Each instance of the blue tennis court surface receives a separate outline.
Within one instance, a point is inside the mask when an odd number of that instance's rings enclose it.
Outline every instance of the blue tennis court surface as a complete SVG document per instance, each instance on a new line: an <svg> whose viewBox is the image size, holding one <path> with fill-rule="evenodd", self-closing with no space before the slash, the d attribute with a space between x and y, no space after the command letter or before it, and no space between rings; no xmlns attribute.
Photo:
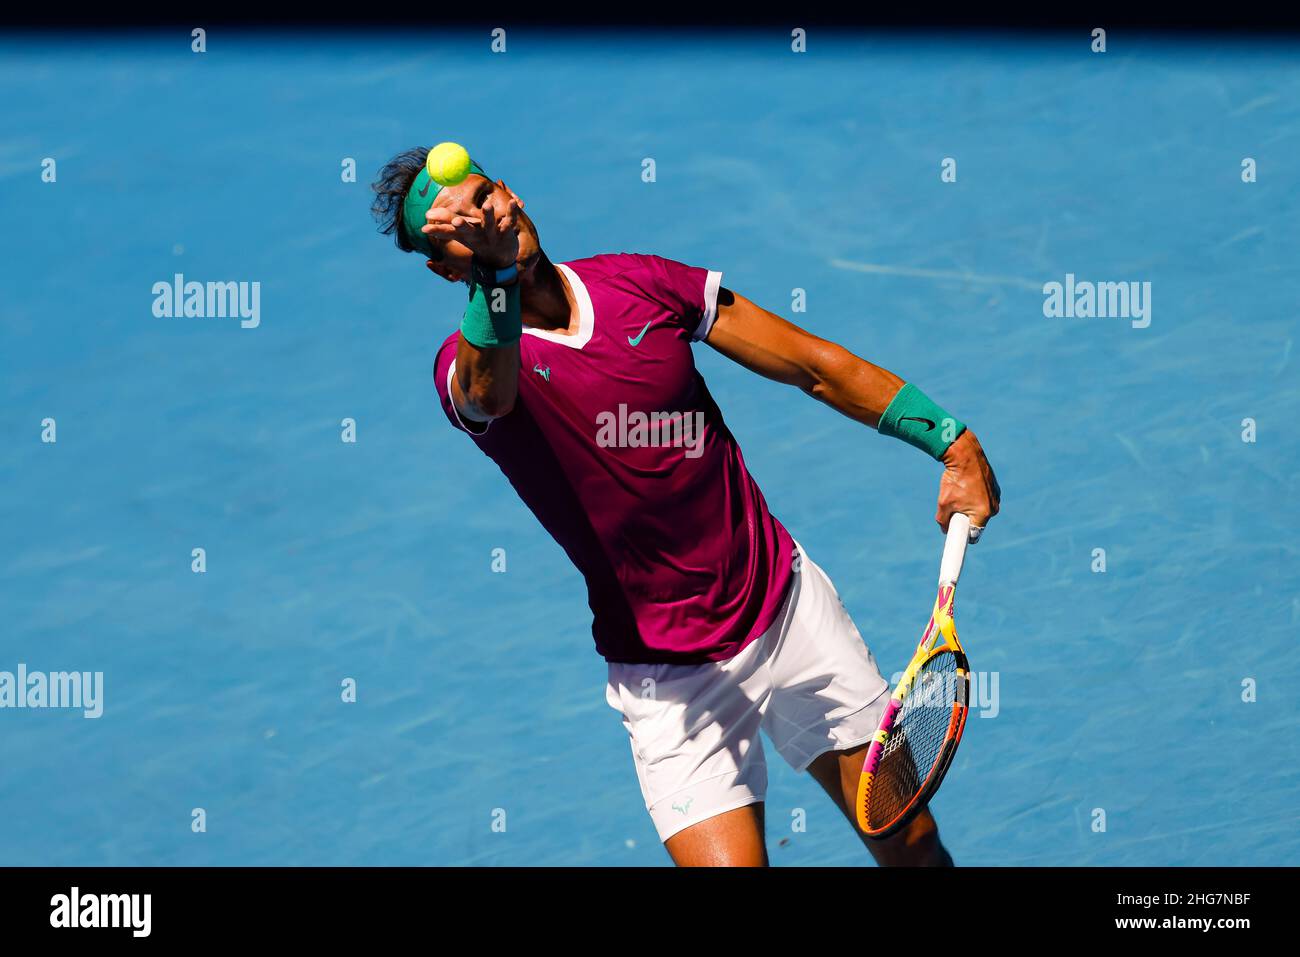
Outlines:
<svg viewBox="0 0 1300 957"><path fill-rule="evenodd" d="M1246 865L1300 863L1296 550L1289 533L1298 475L1296 357L1300 125L1300 48L1111 35L1107 54L1090 53L1088 36L836 37L814 31L802 56L784 35L629 36L515 30L498 56L484 34L208 35L208 53L192 54L187 33L0 40L2 233L0 513L0 670L104 672L103 717L52 709L0 710L0 864L667 864L641 801L623 726L607 705L581 580L488 460L443 420L429 375L436 346L458 321L461 296L373 230L368 182L393 152L452 138L523 196L553 260L620 251L650 252L723 271L725 285L919 384L978 431L1004 489L1003 513L968 557L958 602L958 625L985 692L935 809L954 858L963 864ZM697 346L697 360L773 510L833 579L887 675L903 667L929 610L942 539L933 524L935 463ZM811 779L792 773L769 748L768 842L776 865L867 864L869 856ZM259 320L155 317L152 286L184 279L260 283ZM1150 282L1150 320L1044 317L1044 282ZM191 572L192 549L206 549L207 572ZM57 182L42 182L43 158L57 161ZM956 160L957 182L941 182L943 159ZM342 420L355 419L357 442L341 442ZM56 420L57 443L41 442L44 419Z"/></svg>

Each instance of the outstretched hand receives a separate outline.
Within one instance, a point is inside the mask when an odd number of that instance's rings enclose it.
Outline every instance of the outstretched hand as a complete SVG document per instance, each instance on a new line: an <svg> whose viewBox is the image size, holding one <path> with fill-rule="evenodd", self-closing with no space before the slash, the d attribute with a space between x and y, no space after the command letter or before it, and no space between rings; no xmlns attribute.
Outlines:
<svg viewBox="0 0 1300 957"><path fill-rule="evenodd" d="M518 220L517 215L523 204L512 195L499 212L489 200L481 208L438 206L431 207L426 213L426 224L420 228L423 233L446 240L456 240L467 246L479 260L495 268L505 268L515 263L519 254Z"/></svg>

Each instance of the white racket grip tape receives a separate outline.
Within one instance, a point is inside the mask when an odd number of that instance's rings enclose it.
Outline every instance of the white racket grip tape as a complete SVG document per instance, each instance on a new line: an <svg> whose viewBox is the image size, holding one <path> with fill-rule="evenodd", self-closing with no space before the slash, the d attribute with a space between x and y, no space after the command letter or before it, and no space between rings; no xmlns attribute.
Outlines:
<svg viewBox="0 0 1300 957"><path fill-rule="evenodd" d="M951 517L943 554L939 578L939 585L956 584L960 575L969 538L970 520L968 516L962 513L954 513Z"/></svg>

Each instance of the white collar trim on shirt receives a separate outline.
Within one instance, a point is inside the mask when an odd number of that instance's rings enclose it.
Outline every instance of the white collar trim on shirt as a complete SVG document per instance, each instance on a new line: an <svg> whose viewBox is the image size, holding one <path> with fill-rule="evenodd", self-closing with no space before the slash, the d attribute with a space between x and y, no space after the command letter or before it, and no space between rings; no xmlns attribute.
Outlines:
<svg viewBox="0 0 1300 957"><path fill-rule="evenodd" d="M525 327L523 333L580 350L590 341L594 330L594 311L590 297L585 286L574 271L564 264L555 264L568 280L576 299L579 311L579 331L572 335Z"/></svg>

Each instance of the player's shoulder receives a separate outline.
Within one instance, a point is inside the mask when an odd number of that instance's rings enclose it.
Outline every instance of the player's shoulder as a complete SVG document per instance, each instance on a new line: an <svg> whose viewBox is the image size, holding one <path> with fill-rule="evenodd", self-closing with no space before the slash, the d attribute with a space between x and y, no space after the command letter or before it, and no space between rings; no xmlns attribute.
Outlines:
<svg viewBox="0 0 1300 957"><path fill-rule="evenodd" d="M649 282L662 281L670 276L674 271L689 268L678 262L655 254L622 252L597 255L583 259L569 261L563 264L575 271L586 285L596 284L642 286Z"/></svg>
<svg viewBox="0 0 1300 957"><path fill-rule="evenodd" d="M444 339L436 352L433 367L433 373L441 392L443 388L443 382L456 355L457 343L460 335L459 330L455 330Z"/></svg>
<svg viewBox="0 0 1300 957"><path fill-rule="evenodd" d="M436 354L438 363L447 355L451 355L454 358L456 348L460 334L459 329L452 331L442 342L439 347Z"/></svg>
<svg viewBox="0 0 1300 957"><path fill-rule="evenodd" d="M586 280L589 278L597 280L615 277L626 272L651 268L655 260L659 258L648 254L622 252L601 254L580 259L567 261L563 264L576 271Z"/></svg>

